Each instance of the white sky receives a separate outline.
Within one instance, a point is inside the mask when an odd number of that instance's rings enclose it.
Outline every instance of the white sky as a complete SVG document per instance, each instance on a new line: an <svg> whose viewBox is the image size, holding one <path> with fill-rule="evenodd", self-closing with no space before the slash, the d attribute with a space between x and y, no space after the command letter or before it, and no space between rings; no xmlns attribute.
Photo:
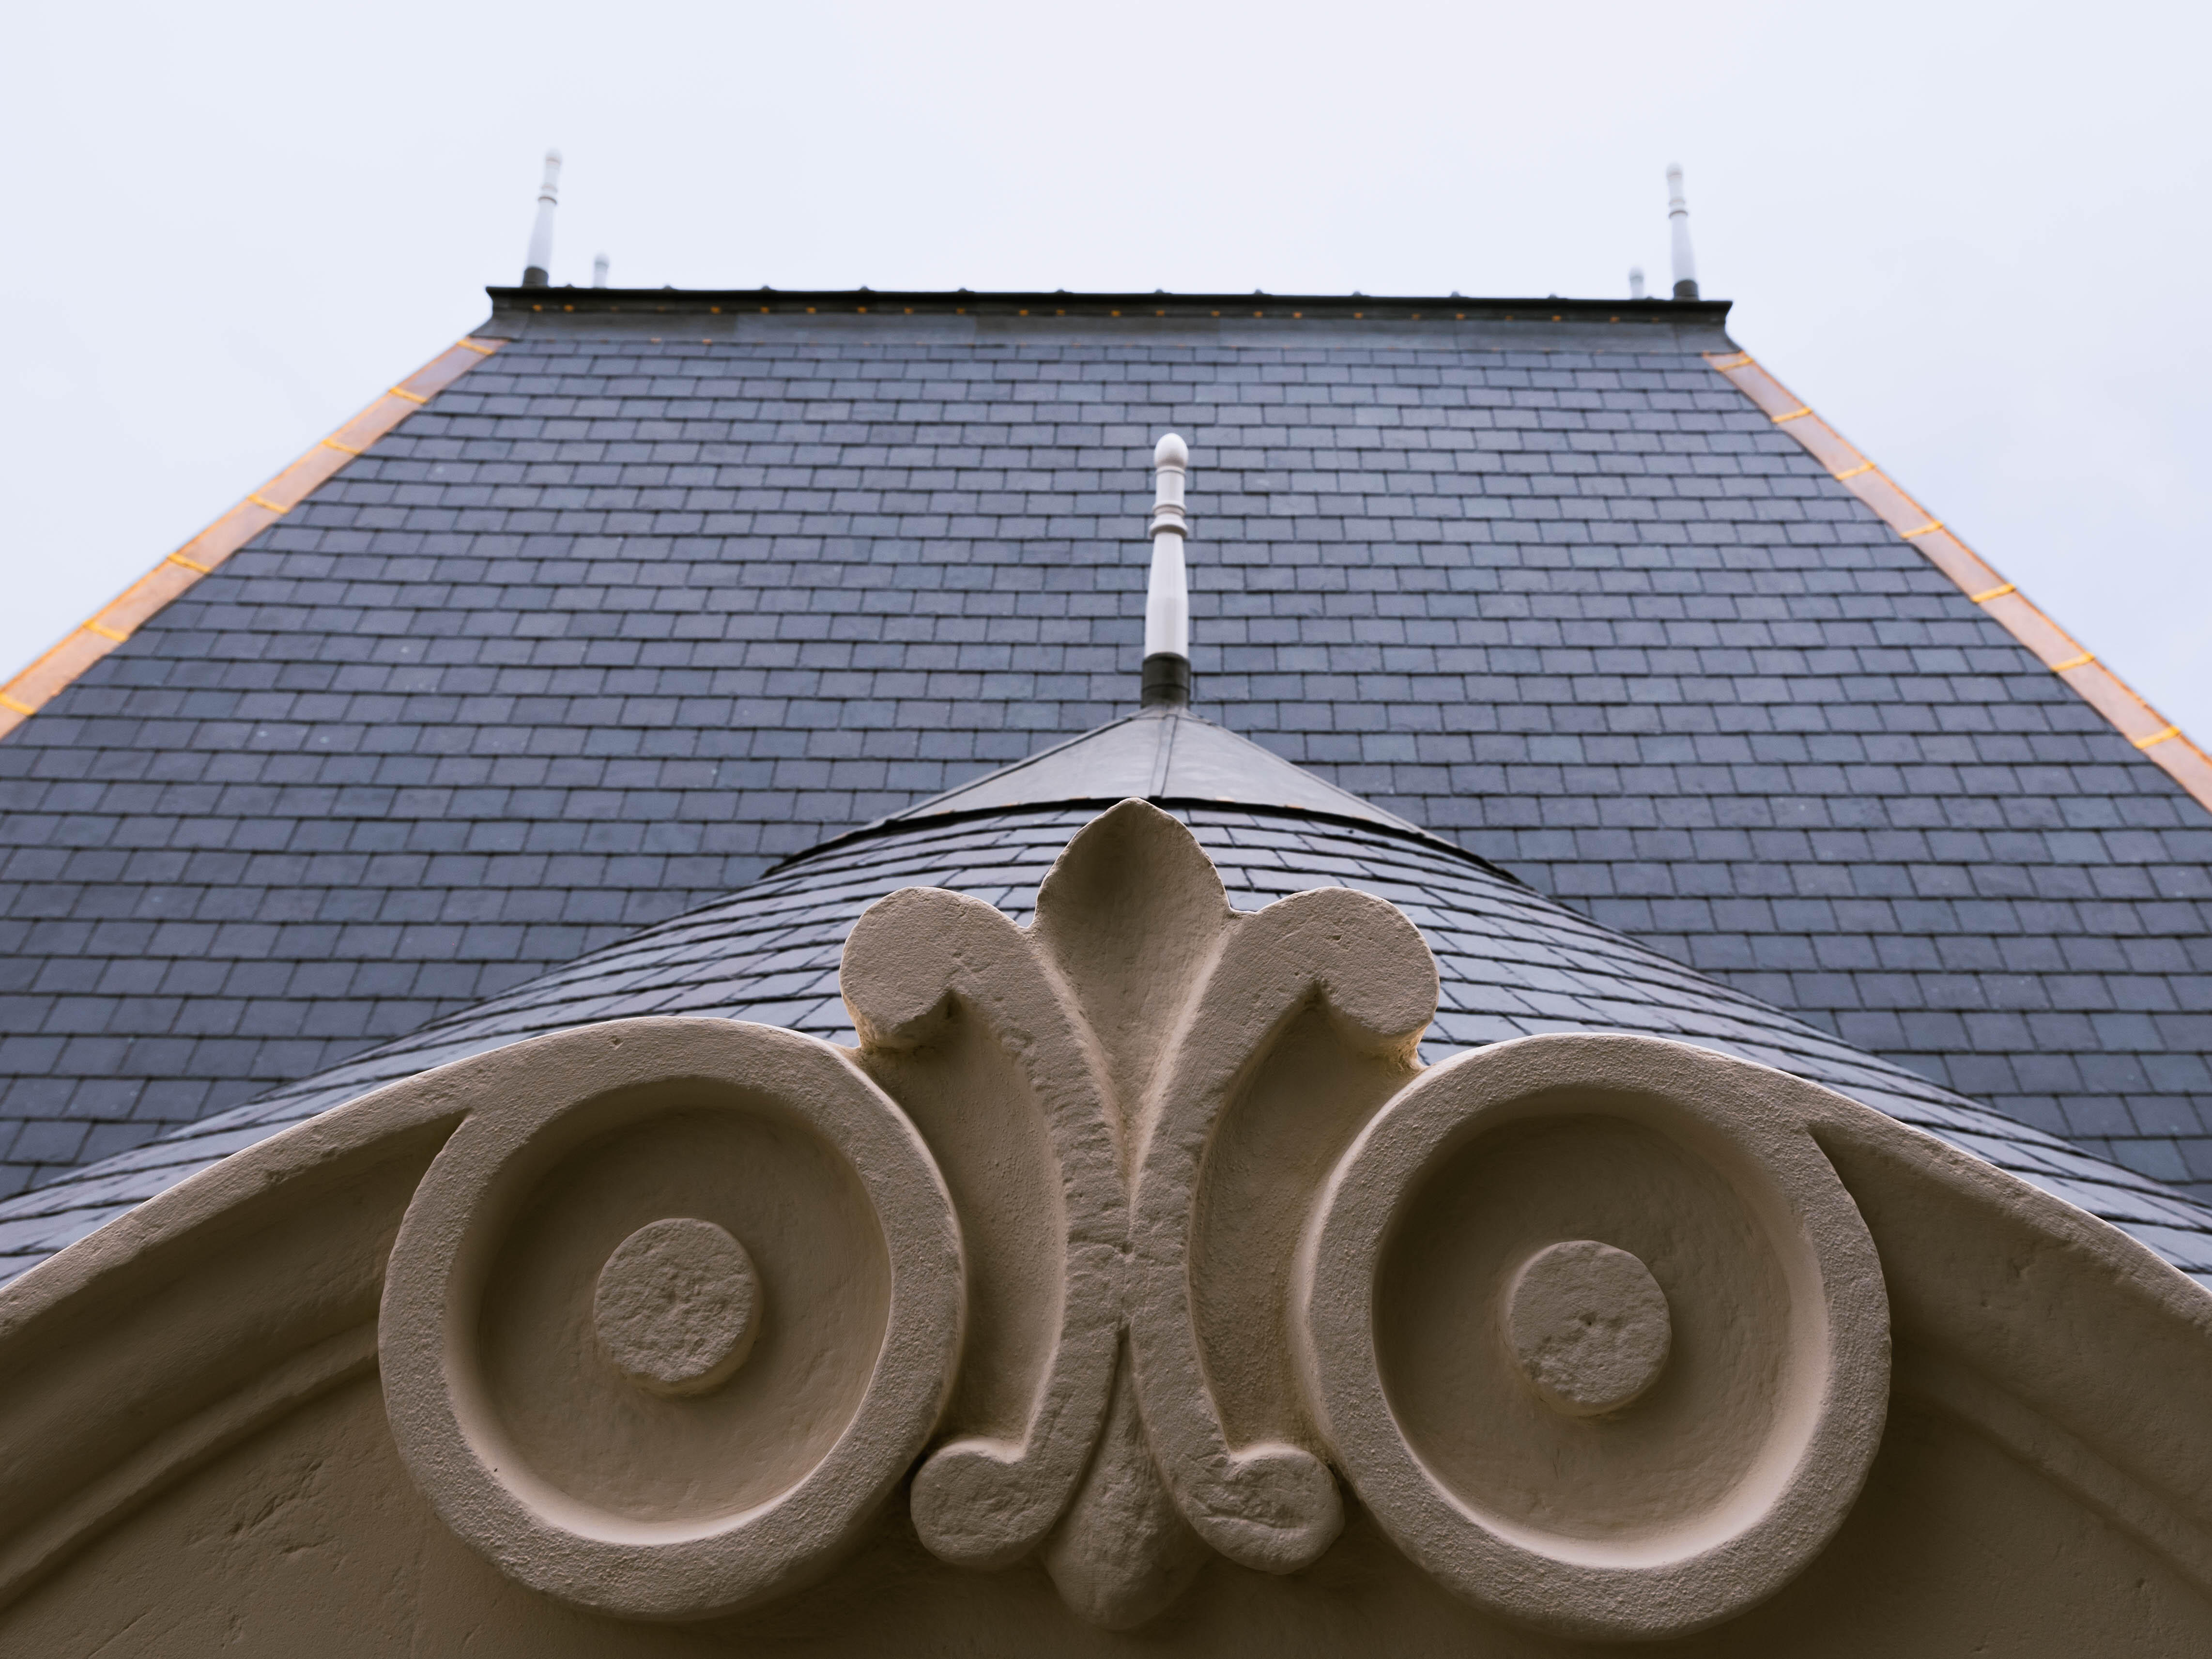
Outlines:
<svg viewBox="0 0 2212 1659"><path fill-rule="evenodd" d="M1719 3L1074 6L453 4L399 0L345 7L173 3L23 8L0 64L0 137L11 164L1 295L13 329L0 365L0 491L7 529L0 674L11 673L198 528L485 314L483 284L518 279L544 148L568 155L554 281L588 283L592 253L609 252L617 283L1614 295L1636 263L1665 291L1665 163L1685 163L1705 292L1735 300L1736 337L2172 719L2212 741L2212 345L2195 309L2212 274L2212 9L2199 4Z"/></svg>

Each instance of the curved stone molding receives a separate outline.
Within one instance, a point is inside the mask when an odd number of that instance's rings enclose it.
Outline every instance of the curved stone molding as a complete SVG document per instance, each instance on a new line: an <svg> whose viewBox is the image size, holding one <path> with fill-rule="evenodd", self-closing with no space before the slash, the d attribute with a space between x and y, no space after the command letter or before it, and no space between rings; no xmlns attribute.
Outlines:
<svg viewBox="0 0 2212 1659"><path fill-rule="evenodd" d="M1453 1058L1421 1076L1369 1125L1340 1163L1308 1226L1299 1269L1299 1358L1336 1460L1399 1546L1456 1594L1533 1626L1585 1637L1658 1638L1713 1625L1773 1595L1825 1547L1856 1498L1882 1436L1889 1372L1887 1308L1881 1266L1857 1208L1804 1124L1809 1085L1679 1044L1620 1036L1527 1038Z"/></svg>
<svg viewBox="0 0 2212 1659"><path fill-rule="evenodd" d="M519 1046L501 1055L503 1109L470 1116L434 1159L408 1207L390 1257L379 1327L387 1417L404 1463L448 1526L526 1584L602 1611L663 1620L704 1617L747 1607L804 1583L835 1559L903 1474L937 1421L960 1341L963 1280L957 1222L928 1151L899 1108L834 1047L792 1032L729 1021L646 1021L586 1028Z"/></svg>
<svg viewBox="0 0 2212 1659"><path fill-rule="evenodd" d="M1279 1573L1308 1565L1333 1541L1343 1521L1334 1477L1314 1450L1281 1441L1233 1445L1201 1350L1193 1307L1194 1283L1206 1269L1192 1257L1194 1224L1219 1127L1257 1060L1308 1006L1324 1008L1336 1035L1357 1053L1386 1057L1411 1069L1415 1043L1436 1011L1438 982L1433 959L1414 928L1389 904L1347 889L1323 889L1295 895L1234 920L1170 1059L1152 1109L1133 1195L1131 1336L1145 1418L1166 1475L1190 1524L1214 1549L1249 1567ZM1266 1194L1246 1194L1243 1202L1267 1202Z"/></svg>
<svg viewBox="0 0 2212 1659"><path fill-rule="evenodd" d="M1159 1652L1489 1651L1536 1639L1679 1639L1685 1652L2203 1651L2212 1626L2212 1298L2120 1232L1972 1157L1811 1083L1676 1042L1601 1034L1522 1038L1421 1069L1413 1048L1437 997L1433 963L1407 919L1379 901L1331 889L1239 912L1191 832L1149 805L1126 801L1073 837L1022 926L975 900L932 890L892 894L855 926L842 968L859 1050L734 1021L645 1018L532 1037L432 1069L255 1145L137 1208L0 1292L0 1648L164 1652L218 1614L271 1651L300 1651L344 1617L375 1633L399 1596L422 1647L660 1652L667 1634L593 1618L737 1620L716 1636L799 1652L1104 1650L1135 1626ZM908 1475L912 1533L883 1513ZM849 1550L843 1577L804 1589Z"/></svg>
<svg viewBox="0 0 2212 1659"><path fill-rule="evenodd" d="M1068 1508L1105 1419L1120 1334L1126 1207L1104 1089L1077 1013L1021 928L988 904L941 890L903 890L872 906L854 928L844 951L840 981L866 1052L911 1051L941 1036L956 1003L973 1011L1018 1071L1027 1099L962 1098L969 1131L993 1132L982 1145L951 1152L949 1175L998 1237L1018 1229L1050 1242L1057 1260L1042 1280L1002 1274L977 1287L976 1333L963 1368L988 1375L994 1405L978 1407L916 1474L910 1503L923 1544L945 1561L975 1567L1001 1567L1034 1550ZM1020 1176L1020 1116L1040 1119L1049 1139L1050 1160Z"/></svg>

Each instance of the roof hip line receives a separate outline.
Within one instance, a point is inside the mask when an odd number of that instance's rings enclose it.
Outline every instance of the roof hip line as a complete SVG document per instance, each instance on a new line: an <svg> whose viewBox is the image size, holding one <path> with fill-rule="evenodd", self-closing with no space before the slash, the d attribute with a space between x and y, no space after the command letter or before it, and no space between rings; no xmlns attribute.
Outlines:
<svg viewBox="0 0 2212 1659"><path fill-rule="evenodd" d="M216 520L0 688L0 738L4 738L167 606L308 497L319 486L505 342L464 337L375 400Z"/></svg>
<svg viewBox="0 0 2212 1659"><path fill-rule="evenodd" d="M2121 736L2164 769L2200 805L2212 811L2212 758L1933 514L1746 352L1702 354L1710 366L1727 379L1887 525L2103 716Z"/></svg>

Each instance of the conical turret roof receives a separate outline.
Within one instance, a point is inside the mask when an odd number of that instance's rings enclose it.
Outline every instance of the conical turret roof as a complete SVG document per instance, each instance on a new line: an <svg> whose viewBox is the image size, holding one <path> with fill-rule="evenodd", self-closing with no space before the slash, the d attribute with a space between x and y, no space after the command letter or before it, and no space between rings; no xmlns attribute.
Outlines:
<svg viewBox="0 0 2212 1659"><path fill-rule="evenodd" d="M1223 726L1179 707L1158 707L1116 720L880 820L863 835L886 825L1039 804L1111 803L1133 797L1160 803L1210 803L1282 809L1331 817L1425 836L1427 832Z"/></svg>
<svg viewBox="0 0 2212 1659"><path fill-rule="evenodd" d="M1061 848L1098 811L1102 789L1146 777L1139 789L1181 819L1213 860L1236 906L1249 910L1316 885L1346 885L1396 903L1422 931L1440 968L1440 1007L1422 1049L1431 1062L1467 1047L1551 1030L1623 1031L1681 1040L1760 1062L1826 1085L2042 1187L2136 1236L2184 1271L2212 1286L2212 1211L2170 1188L2021 1124L1602 927L1491 866L1214 725L1181 712L1150 712L1110 724L792 860L760 881L272 1093L0 1204L0 1278L19 1272L222 1158L392 1082L462 1057L583 1023L652 1014L748 1018L849 1043L854 1036L838 987L844 940L869 904L904 886L940 886L981 898L1026 923L1039 885Z"/></svg>

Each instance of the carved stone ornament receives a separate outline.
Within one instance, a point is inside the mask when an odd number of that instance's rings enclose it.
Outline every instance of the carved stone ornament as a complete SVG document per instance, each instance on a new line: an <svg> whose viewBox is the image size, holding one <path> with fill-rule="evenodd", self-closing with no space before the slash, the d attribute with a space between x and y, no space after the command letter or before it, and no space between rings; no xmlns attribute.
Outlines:
<svg viewBox="0 0 2212 1659"><path fill-rule="evenodd" d="M1270 1574L1312 1565L1344 1525L1340 1475L1403 1551L1455 1595L1528 1625L1582 1636L1660 1638L1721 1620L1772 1593L1819 1552L1850 1506L1881 1436L1889 1365L1881 1267L1859 1214L1809 1133L1770 1105L1778 1075L1674 1044L1632 1038L1528 1038L1420 1069L1414 1045L1437 1009L1436 968L1415 927L1388 902L1334 888L1237 913L1190 834L1156 808L1129 801L1085 829L1050 872L1026 929L973 897L908 889L870 908L848 941L842 975L860 1052L754 1024L655 1019L580 1030L511 1051L500 1111L471 1113L434 1158L390 1255L380 1340L387 1413L406 1465L450 1527L524 1583L599 1610L657 1620L709 1618L762 1603L817 1576L857 1539L903 1478L920 1540L945 1563L992 1570L1038 1553L1067 1604L1097 1625L1133 1627L1173 1603L1212 1553Z"/></svg>
<svg viewBox="0 0 2212 1659"><path fill-rule="evenodd" d="M647 1618L696 1618L750 1606L805 1582L830 1564L902 1478L939 1416L960 1340L963 1307L960 1226L932 1158L908 1119L842 1051L811 1037L757 1025L697 1021L565 1033L517 1053L507 1110L471 1115L439 1152L408 1208L387 1267L379 1345L389 1421L405 1464L448 1525L520 1581L586 1606Z"/></svg>

